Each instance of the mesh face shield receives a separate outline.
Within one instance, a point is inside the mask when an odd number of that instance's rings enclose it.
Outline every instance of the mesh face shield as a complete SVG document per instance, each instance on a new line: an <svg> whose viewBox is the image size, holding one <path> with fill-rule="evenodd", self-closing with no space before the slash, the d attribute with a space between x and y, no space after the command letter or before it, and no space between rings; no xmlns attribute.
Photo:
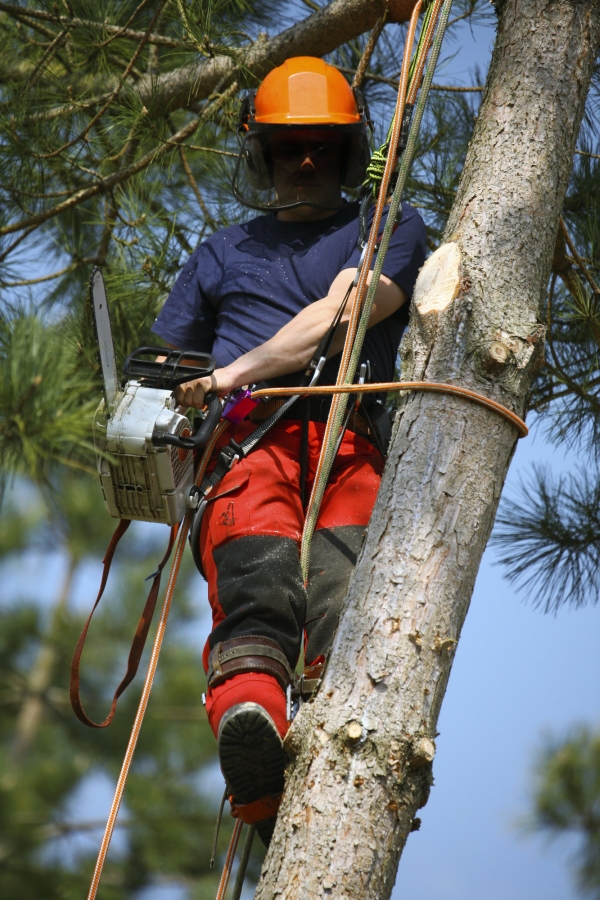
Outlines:
<svg viewBox="0 0 600 900"><path fill-rule="evenodd" d="M305 206L323 210L337 210L342 202L341 190L357 188L363 182L370 157L370 150L366 123L360 122L347 125L263 125L253 122L244 134L232 181L232 189L235 197L246 206L262 211L279 211ZM310 164L304 162L308 157Z"/></svg>

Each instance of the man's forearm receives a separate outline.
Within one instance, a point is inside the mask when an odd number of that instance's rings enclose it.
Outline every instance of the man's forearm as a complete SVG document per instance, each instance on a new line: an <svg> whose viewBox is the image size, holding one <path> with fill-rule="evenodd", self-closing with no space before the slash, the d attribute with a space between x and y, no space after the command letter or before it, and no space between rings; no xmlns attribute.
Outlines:
<svg viewBox="0 0 600 900"><path fill-rule="evenodd" d="M261 381L304 370L308 365L333 318L329 304L319 301L303 311L284 326L270 339L263 344L246 353L221 371L227 373L228 380L235 382L235 386ZM345 333L347 323L343 323L340 329Z"/></svg>
<svg viewBox="0 0 600 900"><path fill-rule="evenodd" d="M216 370L210 379L202 379L177 388L177 398L182 405L202 406L205 391L215 390L222 396L241 386L301 371L307 367L324 335L331 324L354 277L356 270L346 269L336 277L327 296L305 308L263 344L244 354L228 366ZM381 276L370 319L369 327L393 314L407 299L403 290L386 276ZM342 349L353 300L352 292L346 307L330 353L335 354Z"/></svg>
<svg viewBox="0 0 600 900"><path fill-rule="evenodd" d="M285 325L269 340L245 354L220 372L227 373L227 379L234 381L236 387L252 382L257 382L304 370L308 365L337 312L349 285L354 277L355 270L344 270L336 279L328 296L309 305ZM369 327L393 313L407 299L402 289L389 279L382 275L370 320ZM342 349L354 297L353 291L345 308L331 351L333 355Z"/></svg>

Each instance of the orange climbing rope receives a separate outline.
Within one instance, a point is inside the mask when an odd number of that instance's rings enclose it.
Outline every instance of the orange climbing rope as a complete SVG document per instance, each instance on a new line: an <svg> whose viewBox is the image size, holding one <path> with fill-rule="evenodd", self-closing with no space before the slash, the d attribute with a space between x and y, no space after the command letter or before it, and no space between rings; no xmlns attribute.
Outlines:
<svg viewBox="0 0 600 900"><path fill-rule="evenodd" d="M356 335L359 330L364 312L375 295L369 284L369 276L378 241L378 236L391 178L397 162L397 154L405 108L405 103L409 82L410 63L422 1L418 0L412 12L406 37L395 112L389 139L389 147L367 242L359 265L355 296L352 303L336 384L341 387L347 379L352 361ZM340 397L333 397L323 436L321 451L306 512L301 545L301 567L304 580L308 579L308 567L309 549L326 483L335 454L337 435L345 409L345 404Z"/></svg>
<svg viewBox="0 0 600 900"><path fill-rule="evenodd" d="M88 895L88 900L95 900L103 868L112 836L134 753L146 710L158 663L159 656L165 632L171 604L192 517L191 509L184 517L179 534L175 555L171 569L156 635L140 701L116 788L100 848ZM203 479L205 471L219 437L228 426L228 422L222 421L216 429L206 446L195 476L195 484L199 485Z"/></svg>
<svg viewBox="0 0 600 900"><path fill-rule="evenodd" d="M464 397L498 413L517 428L520 438L528 435L529 431L524 421L507 407L487 397L472 390L451 384L431 382L386 382L373 384L353 384L307 387L302 389L302 396L321 394L342 394L376 392L405 392L405 391L445 393ZM299 388L270 388L258 390L252 393L252 398L268 397L268 398L289 396L299 392Z"/></svg>
<svg viewBox="0 0 600 900"><path fill-rule="evenodd" d="M226 892L237 847L242 828L244 824L241 819L237 819L235 823L227 853L223 871L221 877L216 897L216 900L223 900Z"/></svg>

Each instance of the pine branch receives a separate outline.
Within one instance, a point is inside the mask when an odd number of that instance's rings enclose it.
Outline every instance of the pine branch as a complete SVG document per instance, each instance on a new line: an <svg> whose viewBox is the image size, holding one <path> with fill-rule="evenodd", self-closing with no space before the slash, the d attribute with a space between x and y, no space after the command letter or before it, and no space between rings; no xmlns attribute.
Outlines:
<svg viewBox="0 0 600 900"><path fill-rule="evenodd" d="M240 154L229 151L220 150L216 148L196 145L190 144L185 144L185 149L189 150L202 152L209 153L236 159L237 159Z"/></svg>
<svg viewBox="0 0 600 900"><path fill-rule="evenodd" d="M117 98L124 84L134 68L136 62L145 47L147 40L152 28L158 19L163 8L168 0L161 0L148 28L121 76L120 76L117 84L102 107L92 118L81 132L77 136L50 153L39 155L43 159L50 159L60 155L68 149L78 143L86 137L94 126L107 111Z"/></svg>
<svg viewBox="0 0 600 900"><path fill-rule="evenodd" d="M28 81L28 88L32 87L37 77L43 70L44 66L50 62L68 35L68 29L62 29L51 42L41 59L36 65Z"/></svg>
<svg viewBox="0 0 600 900"><path fill-rule="evenodd" d="M104 48L112 42L122 36L132 22L147 4L150 0L141 0L141 1L136 8L123 27L119 30L115 32L107 39L98 45L98 49ZM145 44L149 42L149 35L146 31L140 40ZM161 6L158 13L154 18L151 25L157 24L162 8Z"/></svg>
<svg viewBox="0 0 600 900"><path fill-rule="evenodd" d="M600 296L600 289L593 278L588 268L579 254L570 236L563 219L561 215L559 222L560 229L570 250L580 269L596 295Z"/></svg>
<svg viewBox="0 0 600 900"><path fill-rule="evenodd" d="M600 159L600 155L599 155L577 149L576 148L575 153L579 155L595 159Z"/></svg>
<svg viewBox="0 0 600 900"><path fill-rule="evenodd" d="M307 55L323 57L353 38L371 29L387 7L384 0L334 0L329 4L269 40L259 39L248 47L229 54L219 54L154 78L145 78L135 87L141 103L147 105L158 96L163 109L189 108L192 103L207 98L219 83L227 83L244 72L246 76L262 77L289 57Z"/></svg>
<svg viewBox="0 0 600 900"><path fill-rule="evenodd" d="M209 119L239 88L236 81L214 100L205 106L201 115L186 125L169 140L164 142L161 146L154 148L134 163L106 178L102 178L95 184L78 191L61 204L20 221L0 228L0 235L12 233L27 229L12 245L0 255L0 261L4 260L12 250L32 231L41 224L82 203L86 200L104 193L138 173L191 136L203 122Z"/></svg>
<svg viewBox="0 0 600 900"><path fill-rule="evenodd" d="M432 84L429 90L456 93L483 92L484 85L468 86L440 85ZM393 78L389 78L370 72L364 72L364 80L391 85L397 92L398 88L398 80ZM356 76L359 70L351 68L337 65L336 68L341 72L345 74Z"/></svg>
<svg viewBox="0 0 600 900"><path fill-rule="evenodd" d="M537 761L532 814L527 824L529 830L543 833L552 838L577 835L577 851L574 858L576 879L582 894L597 898L600 885L600 855L598 851L600 836L600 734L580 726L563 740L547 739Z"/></svg>
<svg viewBox="0 0 600 900"><path fill-rule="evenodd" d="M98 260L93 257L89 257L77 261L51 274L31 279L25 279L17 281L4 283L4 288L12 288L20 286L25 286L37 284L53 280L78 268L83 265L96 264Z"/></svg>
<svg viewBox="0 0 600 900"><path fill-rule="evenodd" d="M352 85L354 89L360 88L365 77L367 67L370 61L376 46L378 40L386 23L388 15L387 7L382 17L376 23L370 34L366 43L357 68L354 74Z"/></svg>
<svg viewBox="0 0 600 900"><path fill-rule="evenodd" d="M183 167L190 185L205 219L214 228L216 224L213 218L210 214L201 194L199 187L191 169L184 150L183 145L179 145L179 152Z"/></svg>
<svg viewBox="0 0 600 900"><path fill-rule="evenodd" d="M546 470L536 467L530 484L521 483L517 499L503 499L491 541L504 552L499 561L505 568L508 580L526 593L534 604L554 612L564 605L579 607L589 603L596 603L600 597L600 472L581 471L577 476L560 477L554 483Z"/></svg>
<svg viewBox="0 0 600 900"><path fill-rule="evenodd" d="M26 9L2 2L0 2L0 12L4 12L20 20L26 17L68 26L69 28L82 27L101 30L112 35L135 41L141 41L144 37L144 32L133 30L128 28L97 21L66 16L54 15L43 10ZM189 48L189 41L182 39L175 39L167 36L151 33L147 39L147 43L175 48ZM44 33L49 37L53 33L47 29Z"/></svg>

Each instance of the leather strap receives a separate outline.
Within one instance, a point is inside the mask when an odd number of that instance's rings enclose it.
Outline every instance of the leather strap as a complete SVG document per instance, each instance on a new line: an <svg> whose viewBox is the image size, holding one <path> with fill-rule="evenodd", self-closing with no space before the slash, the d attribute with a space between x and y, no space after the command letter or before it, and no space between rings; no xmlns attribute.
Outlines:
<svg viewBox="0 0 600 900"><path fill-rule="evenodd" d="M224 642L217 643L210 653L207 676L209 689L236 675L252 672L258 672L271 675L276 678L284 691L293 680L293 674L286 658L277 642L269 638L255 635L247 635Z"/></svg>
<svg viewBox="0 0 600 900"><path fill-rule="evenodd" d="M136 675L152 619L159 590L162 571L170 556L179 526L172 526L167 550L156 571L153 575L153 581L131 645L126 673L115 691L109 713L102 722L96 723L88 717L83 708L80 695L80 662L88 630L94 613L103 595L116 548L120 540L130 525L130 520L120 520L110 542L103 561L104 567L99 591L94 604L79 638L72 661L70 680L70 702L76 717L85 725L92 728L103 728L109 726L114 716L118 699Z"/></svg>

